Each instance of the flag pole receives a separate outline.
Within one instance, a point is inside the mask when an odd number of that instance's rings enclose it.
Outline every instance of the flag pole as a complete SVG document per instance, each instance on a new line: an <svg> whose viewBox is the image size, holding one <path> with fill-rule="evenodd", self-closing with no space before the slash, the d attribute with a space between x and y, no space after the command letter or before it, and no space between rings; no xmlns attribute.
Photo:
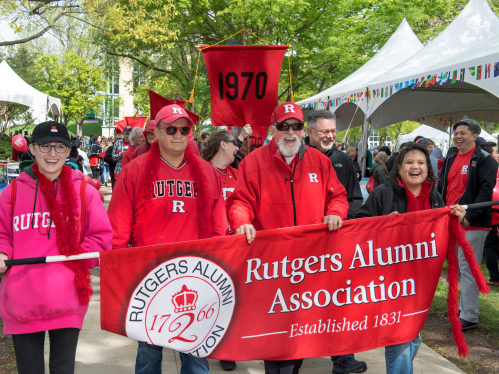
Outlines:
<svg viewBox="0 0 499 374"><path fill-rule="evenodd" d="M242 45L244 46L246 45L245 40L244 18L244 14L241 15L242 39ZM251 150L251 143L250 136L252 135L248 135L245 140L247 150L247 154L248 156Z"/></svg>
<svg viewBox="0 0 499 374"><path fill-rule="evenodd" d="M42 257L28 258L8 260L5 260L6 267L7 266L22 265L47 263L79 260L99 258L99 252L91 252L89 253L85 253L77 255L69 256L67 257L63 255Z"/></svg>

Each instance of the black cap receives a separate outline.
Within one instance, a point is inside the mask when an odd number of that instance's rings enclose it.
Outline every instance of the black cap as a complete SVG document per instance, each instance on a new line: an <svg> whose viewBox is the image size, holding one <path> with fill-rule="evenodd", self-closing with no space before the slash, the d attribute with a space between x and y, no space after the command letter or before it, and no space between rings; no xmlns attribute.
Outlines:
<svg viewBox="0 0 499 374"><path fill-rule="evenodd" d="M123 130L123 132L127 132L132 130L132 127L128 126L126 126Z"/></svg>
<svg viewBox="0 0 499 374"><path fill-rule="evenodd" d="M486 140L485 139L481 137L477 137L476 141L476 145L481 145L486 143Z"/></svg>
<svg viewBox="0 0 499 374"><path fill-rule="evenodd" d="M64 144L69 147L71 146L70 139L67 129L63 124L53 121L47 121L39 124L34 128L32 136L31 141L36 144L43 144L51 142L60 142Z"/></svg>

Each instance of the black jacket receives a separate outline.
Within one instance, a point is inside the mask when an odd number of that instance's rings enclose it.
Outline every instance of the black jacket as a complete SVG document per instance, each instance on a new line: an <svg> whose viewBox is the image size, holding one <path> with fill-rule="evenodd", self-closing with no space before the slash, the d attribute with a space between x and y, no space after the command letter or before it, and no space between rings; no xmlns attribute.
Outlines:
<svg viewBox="0 0 499 374"><path fill-rule="evenodd" d="M373 217L387 215L395 211L401 213L407 213L408 202L406 189L398 184L391 181L388 182L377 187L372 191L364 205L360 209L356 217L356 218ZM434 185L430 193L430 204L432 209L445 207L445 203L441 196L437 191Z"/></svg>
<svg viewBox="0 0 499 374"><path fill-rule="evenodd" d="M339 150L334 146L324 154L331 160L334 169L340 182L344 187L346 189L349 208L347 219L354 219L363 202L363 197L361 191L359 182L357 178L357 174L353 163L350 157L345 153ZM316 148L310 145L309 136L305 140L305 145Z"/></svg>
<svg viewBox="0 0 499 374"><path fill-rule="evenodd" d="M238 151L234 159L234 161L230 166L236 169L238 169L238 166L241 161L242 163L243 158L242 153ZM243 143L239 138L235 138L237 147L240 148L242 147ZM250 146L251 152L255 150L256 148L252 146Z"/></svg>
<svg viewBox="0 0 499 374"><path fill-rule="evenodd" d="M388 173L390 173L393 167L397 156L398 156L398 152L394 152L390 157L387 163L387 169Z"/></svg>
<svg viewBox="0 0 499 374"><path fill-rule="evenodd" d="M462 205L483 202L488 202L492 201L492 195L496 182L498 166L493 157L478 146L476 148L472 155L468 169L468 182L465 190L458 203ZM465 219L474 227L484 227L488 228L492 226L492 207L487 208L471 209L466 209ZM445 201L447 185L447 176L458 151L447 156L442 167L440 179L444 182L438 186Z"/></svg>

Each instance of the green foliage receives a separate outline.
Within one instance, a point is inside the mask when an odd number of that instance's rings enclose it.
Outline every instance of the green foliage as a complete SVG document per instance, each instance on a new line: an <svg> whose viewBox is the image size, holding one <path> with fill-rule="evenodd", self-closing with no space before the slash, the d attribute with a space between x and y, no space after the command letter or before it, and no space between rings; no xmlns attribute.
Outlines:
<svg viewBox="0 0 499 374"><path fill-rule="evenodd" d="M7 135L3 135L0 140L0 160L6 160L7 158L11 158L12 154L13 147L12 144L12 139L11 137Z"/></svg>
<svg viewBox="0 0 499 374"><path fill-rule="evenodd" d="M94 134L102 134L102 121L97 121L99 122L83 123L82 128L82 135L90 137ZM77 125L75 122L70 122L67 126L68 132L72 135L76 135Z"/></svg>
<svg viewBox="0 0 499 374"><path fill-rule="evenodd" d="M39 84L39 86L43 92L49 95L60 98L63 106L63 112L62 121L66 126L72 118L77 124L77 133L81 134L81 125L86 117L85 113L92 111L99 114L104 97L107 84L101 67L90 64L84 59L74 53L65 53L62 58L56 55L45 55L38 59L35 69L38 70L42 78Z"/></svg>

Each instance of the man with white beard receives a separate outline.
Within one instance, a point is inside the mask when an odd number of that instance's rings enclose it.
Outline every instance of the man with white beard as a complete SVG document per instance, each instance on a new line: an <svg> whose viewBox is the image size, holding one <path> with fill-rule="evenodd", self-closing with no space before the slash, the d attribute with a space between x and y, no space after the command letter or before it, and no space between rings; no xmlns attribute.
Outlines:
<svg viewBox="0 0 499 374"><path fill-rule="evenodd" d="M358 180L356 174L354 165L350 157L345 153L337 149L334 143L337 135L335 114L326 110L314 110L307 115L307 134L309 135L305 140L305 144L314 147L330 159L339 180L346 190L349 204L349 210L347 219L354 219L363 202L363 198Z"/></svg>
<svg viewBox="0 0 499 374"><path fill-rule="evenodd" d="M249 243L255 239L256 231L312 224L327 223L329 231L341 228L342 222L346 217L349 208L345 189L339 181L329 159L317 150L303 145L301 140L304 132L303 114L301 108L293 103L286 102L275 108L271 119L273 124L271 128L273 139L267 144L250 153L239 165L239 174L235 190L227 200L227 207L230 223L236 234L245 234ZM288 374L297 373L302 360L296 360L297 364L295 369L295 359L285 361L265 361L265 374Z"/></svg>

